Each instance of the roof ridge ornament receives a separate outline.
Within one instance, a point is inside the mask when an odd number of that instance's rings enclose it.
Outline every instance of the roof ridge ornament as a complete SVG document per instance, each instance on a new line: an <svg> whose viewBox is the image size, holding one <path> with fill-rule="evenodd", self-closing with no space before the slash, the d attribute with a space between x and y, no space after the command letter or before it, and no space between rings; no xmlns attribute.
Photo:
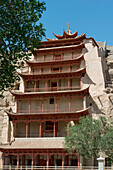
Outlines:
<svg viewBox="0 0 113 170"><path fill-rule="evenodd" d="M70 36L72 33L70 29L70 23L68 21L68 29L66 33L68 33Z"/></svg>

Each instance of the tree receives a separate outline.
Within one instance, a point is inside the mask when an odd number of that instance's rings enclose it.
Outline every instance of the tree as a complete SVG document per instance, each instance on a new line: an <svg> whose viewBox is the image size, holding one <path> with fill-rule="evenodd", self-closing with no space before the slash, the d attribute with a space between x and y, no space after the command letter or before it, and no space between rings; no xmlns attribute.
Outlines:
<svg viewBox="0 0 113 170"><path fill-rule="evenodd" d="M29 59L30 54L34 54L34 49L38 47L42 38L45 34L45 30L39 20L41 17L43 12L46 8L45 9L45 4L46 3L35 0L4 0L0 1L0 26L1 24L0 31L0 93L8 89L6 88L12 87L14 82L19 78L17 74L16 73L17 68L19 68L23 65L23 61L27 59Z"/></svg>
<svg viewBox="0 0 113 170"><path fill-rule="evenodd" d="M113 127L111 123L107 122L107 120L103 117L102 117L98 120L96 120L90 117L82 117L84 118L80 118L80 120L79 124L75 124L74 126L70 125L69 124L69 128L67 130L69 131L69 135L65 137L65 148L68 149L69 152L71 152L74 150L78 151L76 152L78 153L86 159L91 159L92 157L96 158L98 157L100 152L104 152L112 161L113 159L113 134L112 136L113 131Z"/></svg>

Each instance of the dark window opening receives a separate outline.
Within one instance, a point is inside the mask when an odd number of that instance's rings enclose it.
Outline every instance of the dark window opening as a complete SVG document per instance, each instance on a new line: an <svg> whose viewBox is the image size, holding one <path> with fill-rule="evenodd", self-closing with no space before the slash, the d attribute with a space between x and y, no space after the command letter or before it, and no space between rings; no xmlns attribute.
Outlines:
<svg viewBox="0 0 113 170"><path fill-rule="evenodd" d="M53 125L54 123L50 121L46 121L45 128L45 130L53 130Z"/></svg>
<svg viewBox="0 0 113 170"><path fill-rule="evenodd" d="M54 98L50 98L50 104L54 104Z"/></svg>
<svg viewBox="0 0 113 170"><path fill-rule="evenodd" d="M55 72L56 72L60 70L61 69L57 67L52 69L54 73Z"/></svg>

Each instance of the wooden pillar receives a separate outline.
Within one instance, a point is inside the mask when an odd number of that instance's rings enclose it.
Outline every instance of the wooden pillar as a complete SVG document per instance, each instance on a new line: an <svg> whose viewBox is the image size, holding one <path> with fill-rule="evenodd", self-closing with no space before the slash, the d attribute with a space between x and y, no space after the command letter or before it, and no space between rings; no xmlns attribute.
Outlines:
<svg viewBox="0 0 113 170"><path fill-rule="evenodd" d="M32 155L31 167L32 166L34 165L34 155Z"/></svg>
<svg viewBox="0 0 113 170"><path fill-rule="evenodd" d="M71 52L71 59L73 59L73 52Z"/></svg>
<svg viewBox="0 0 113 170"><path fill-rule="evenodd" d="M55 122L55 137L57 137L57 130L58 122Z"/></svg>
<svg viewBox="0 0 113 170"><path fill-rule="evenodd" d="M31 113L31 98L29 98L29 113Z"/></svg>
<svg viewBox="0 0 113 170"><path fill-rule="evenodd" d="M65 159L66 163L65 161L66 166L69 166L69 155L67 155L66 157L65 155Z"/></svg>
<svg viewBox="0 0 113 170"><path fill-rule="evenodd" d="M59 88L59 80L57 80L57 92Z"/></svg>
<svg viewBox="0 0 113 170"><path fill-rule="evenodd" d="M80 155L78 155L78 167L80 167Z"/></svg>
<svg viewBox="0 0 113 170"><path fill-rule="evenodd" d="M39 131L39 137L42 137L42 122L40 122Z"/></svg>
<svg viewBox="0 0 113 170"><path fill-rule="evenodd" d="M45 61L45 54L43 57L43 61Z"/></svg>
<svg viewBox="0 0 113 170"><path fill-rule="evenodd" d="M17 168L19 168L19 153L17 156Z"/></svg>
<svg viewBox="0 0 113 170"><path fill-rule="evenodd" d="M34 92L36 92L36 79L35 81L34 88Z"/></svg>
<svg viewBox="0 0 113 170"><path fill-rule="evenodd" d="M15 122L13 120L13 137L15 137Z"/></svg>
<svg viewBox="0 0 113 170"><path fill-rule="evenodd" d="M26 122L26 138L28 138L28 122Z"/></svg>
<svg viewBox="0 0 113 170"><path fill-rule="evenodd" d="M54 54L52 54L52 62L54 59Z"/></svg>
<svg viewBox="0 0 113 170"><path fill-rule="evenodd" d="M44 122L42 122L42 136L43 138L43 134Z"/></svg>
<svg viewBox="0 0 113 170"><path fill-rule="evenodd" d="M71 112L71 98L69 98L69 112Z"/></svg>
<svg viewBox="0 0 113 170"><path fill-rule="evenodd" d="M55 134L56 128L56 122L54 121L53 133L53 137L55 137L56 133Z"/></svg>
<svg viewBox="0 0 113 170"><path fill-rule="evenodd" d="M70 90L70 78L68 78L68 90Z"/></svg>
<svg viewBox="0 0 113 170"><path fill-rule="evenodd" d="M65 59L64 58L64 53L62 53L61 56L61 60Z"/></svg>
<svg viewBox="0 0 113 170"><path fill-rule="evenodd" d="M5 154L2 154L2 168L4 168L5 162Z"/></svg>
<svg viewBox="0 0 113 170"><path fill-rule="evenodd" d="M45 91L47 91L48 85L48 80L46 80L45 87Z"/></svg>
<svg viewBox="0 0 113 170"><path fill-rule="evenodd" d="M56 113L57 111L57 97L56 99L55 110Z"/></svg>
<svg viewBox="0 0 113 170"><path fill-rule="evenodd" d="M64 153L62 156L62 169L64 169Z"/></svg>
<svg viewBox="0 0 113 170"><path fill-rule="evenodd" d="M30 137L30 121L28 124L28 137Z"/></svg>
<svg viewBox="0 0 113 170"><path fill-rule="evenodd" d="M18 104L19 100L17 98L16 103L16 113L18 113L18 108L19 102Z"/></svg>
<svg viewBox="0 0 113 170"><path fill-rule="evenodd" d="M22 165L25 166L25 155L23 155L22 160Z"/></svg>
<svg viewBox="0 0 113 170"><path fill-rule="evenodd" d="M44 113L44 100L42 100L42 113Z"/></svg>
<svg viewBox="0 0 113 170"><path fill-rule="evenodd" d="M46 164L47 170L49 167L49 154L47 154L47 159Z"/></svg>

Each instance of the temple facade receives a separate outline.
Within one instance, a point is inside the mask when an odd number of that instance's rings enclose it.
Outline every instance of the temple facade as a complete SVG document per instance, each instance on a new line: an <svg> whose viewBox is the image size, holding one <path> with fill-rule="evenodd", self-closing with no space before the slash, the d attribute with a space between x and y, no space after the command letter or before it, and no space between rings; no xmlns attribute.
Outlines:
<svg viewBox="0 0 113 170"><path fill-rule="evenodd" d="M12 90L10 91L14 105L10 108L10 103L4 113L6 117L5 137L3 139L3 134L2 132L0 149L1 153L1 163L2 167L7 165L22 166L46 166L47 168L50 166L72 166L80 166L80 164L84 164L80 155L75 150L71 155L64 147L64 137L69 134L67 126L69 123L74 124L78 123L81 116L93 115L94 117L101 113L99 107L101 104L100 96L103 95L105 87L105 76L106 64L103 58L105 57L106 47L104 43L102 48L98 45L92 37L86 39L86 34L78 35L78 31L72 34L69 28L67 32L64 31L62 36L54 34L55 39L48 39L45 41L41 42L41 47L37 49L35 55L28 61L26 61L26 67L20 72L18 72L21 78L20 85L17 90ZM95 102L98 98L98 107Z"/></svg>

